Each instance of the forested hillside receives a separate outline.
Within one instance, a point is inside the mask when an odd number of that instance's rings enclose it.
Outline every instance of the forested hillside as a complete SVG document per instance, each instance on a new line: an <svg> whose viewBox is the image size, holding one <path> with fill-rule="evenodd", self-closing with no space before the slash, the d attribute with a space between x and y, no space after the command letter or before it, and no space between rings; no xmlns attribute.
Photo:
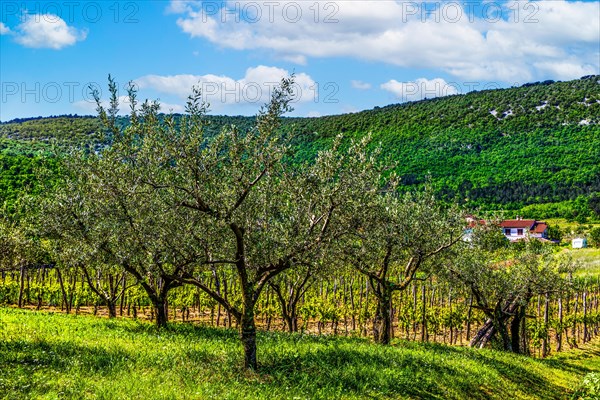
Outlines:
<svg viewBox="0 0 600 400"><path fill-rule="evenodd" d="M377 142L382 144L385 153L396 166L407 185L422 183L427 175L444 196L488 207L518 209L528 204L557 202L574 199L600 190L600 77L592 76L568 82L528 84L522 87L503 90L494 90L404 104L394 105L358 113L312 119L294 119L300 133L317 132L316 139L321 140L340 132L350 136L371 132ZM306 154L312 154L313 141L308 140L302 148Z"/></svg>
<svg viewBox="0 0 600 400"><path fill-rule="evenodd" d="M297 160L310 158L340 133L347 138L372 134L375 144L381 144L384 155L402 177L404 185L418 185L430 178L440 197L490 209L528 210L539 215L587 218L593 216L593 208L586 199L600 190L600 76L588 76L575 81L534 83L515 88L484 91L417 102L392 105L356 113L315 118L286 118L284 128L296 132ZM102 145L97 122L95 118L69 116L13 121L0 125L1 189L1 201L13 198L16 187L30 181L22 176L30 174L29 164L53 144L60 148L86 146L93 150ZM236 124L242 132L253 123L253 117L212 116L208 132L217 132L223 125Z"/></svg>

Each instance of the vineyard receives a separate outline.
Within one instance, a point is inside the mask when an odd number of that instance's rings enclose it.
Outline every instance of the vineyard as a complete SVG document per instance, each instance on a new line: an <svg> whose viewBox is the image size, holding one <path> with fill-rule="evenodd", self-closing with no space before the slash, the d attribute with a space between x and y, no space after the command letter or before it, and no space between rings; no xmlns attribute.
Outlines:
<svg viewBox="0 0 600 400"><path fill-rule="evenodd" d="M261 330L297 332L315 335L335 335L355 337L373 337L373 319L376 315L377 301L367 280L351 274L334 278L306 275L294 281L289 279L266 288L256 308L257 325ZM152 303L142 289L131 285L132 279L125 274L108 276L95 276L93 286L88 285L86 274L76 269L66 271L46 266L35 268L24 268L20 271L3 271L0 289L0 304L40 310L50 310L76 314L110 315L101 297L93 291L98 287L108 288L118 294L114 314L119 317L156 321ZM485 325L487 318L474 304L470 294L432 277L421 282L413 282L407 290L393 296L391 312L393 337L406 340L457 345L476 345L475 334ZM571 290L536 296L527 309L526 335L532 356L542 357L587 343L600 334L600 276L575 278ZM198 288L187 286L174 289L167 295L168 319L174 322L198 323L204 326L238 328L238 323L233 315ZM224 297L233 303L241 303L239 284L234 273L218 272L206 285L219 285Z"/></svg>

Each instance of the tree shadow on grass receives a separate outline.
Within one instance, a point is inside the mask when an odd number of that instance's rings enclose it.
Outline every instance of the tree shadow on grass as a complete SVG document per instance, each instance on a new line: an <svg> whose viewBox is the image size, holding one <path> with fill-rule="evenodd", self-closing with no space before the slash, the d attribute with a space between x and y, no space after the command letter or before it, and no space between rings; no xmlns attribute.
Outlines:
<svg viewBox="0 0 600 400"><path fill-rule="evenodd" d="M571 353L566 357L562 356L559 352L558 357L547 358L539 361L552 368L553 368L569 372L573 374L582 375L593 372L600 372L600 361L598 368L593 368L575 363L578 361L588 360L593 358L600 359L600 350L592 349L587 349L585 351L580 349L580 353L576 355Z"/></svg>
<svg viewBox="0 0 600 400"><path fill-rule="evenodd" d="M590 349L583 351L577 355L571 353L567 356L563 353L557 353L558 357L552 357L540 359L518 354L507 352L495 351L496 355L502 354L503 356L521 360L521 364L530 363L536 363L543 366L575 375L582 376L590 372L599 372L596 370L583 365L579 365L574 362L595 357L600 357L600 350ZM512 372L516 371L519 375L522 371L528 371L529 370L514 363L510 364L502 361L497 355L495 358L489 350L480 350L469 348L463 348L451 346L437 345L443 348L448 352L459 353L472 360L481 362L487 366L497 369L500 373L505 374L513 380L518 381L519 377Z"/></svg>
<svg viewBox="0 0 600 400"><path fill-rule="evenodd" d="M51 379L38 379L35 374L41 374L47 377L67 374L71 371L76 371L73 375L80 375L83 371L86 375L107 376L120 373L133 358L130 353L117 349L108 350L98 347L82 346L67 342L49 342L44 340L34 341L15 340L7 341L1 340L0 345L0 369L4 378L0 381L0 393L4 392L15 398L31 398L28 394L48 392L56 382Z"/></svg>
<svg viewBox="0 0 600 400"><path fill-rule="evenodd" d="M523 355L499 351L481 350L436 344L420 344L432 351L452 353L476 362L488 369L494 370L508 381L513 383L518 387L522 387L542 398L553 399L563 399L566 395L564 387L553 384L541 375L532 370L531 366L537 364L541 367L545 367L580 376L593 371L589 368L568 362L580 358L587 358L590 354L599 353L594 351L577 356L570 356L562 360L550 358L542 359L537 359ZM513 358L512 363L502 359Z"/></svg>
<svg viewBox="0 0 600 400"><path fill-rule="evenodd" d="M541 375L524 366L504 361L483 352L476 351L471 353L469 358L480 363L486 368L496 370L503 378L521 388L527 388L527 391L545 399L564 398L564 388L553 384ZM508 396L512 393L506 393Z"/></svg>
<svg viewBox="0 0 600 400"><path fill-rule="evenodd" d="M109 321L104 320L97 323L100 329L116 329L135 334L166 335L174 337L188 337L200 339L217 340L239 340L239 334L237 330L232 328L219 328L201 325L186 323L171 323L163 328L159 328L152 324L140 321L135 323L122 324L119 320Z"/></svg>
<svg viewBox="0 0 600 400"><path fill-rule="evenodd" d="M11 365L34 366L38 368L53 368L57 370L65 370L74 366L96 373L104 373L108 374L120 368L134 357L128 352L117 349L108 350L103 348L82 346L67 342L27 341L18 340L16 341L0 341L0 365Z"/></svg>
<svg viewBox="0 0 600 400"><path fill-rule="evenodd" d="M282 354L275 352L262 362L261 372L274 376L274 381L283 386L301 385L310 382L307 390L316 390L321 387L340 387L343 393L360 397L393 397L404 396L431 399L466 398L473 399L488 399L492 393L496 397L503 397L515 395L507 391L506 384L501 381L483 385L473 371L461 367L456 362L456 358L464 357L473 360L482 368L496 371L504 380L512 383L514 387L525 388L524 392L549 399L565 397L564 388L554 385L542 376L522 366L505 362L483 352L466 352L446 346L414 346L406 351L391 348L387 349L375 349L332 345L298 353ZM448 358L454 358L453 365L448 362Z"/></svg>

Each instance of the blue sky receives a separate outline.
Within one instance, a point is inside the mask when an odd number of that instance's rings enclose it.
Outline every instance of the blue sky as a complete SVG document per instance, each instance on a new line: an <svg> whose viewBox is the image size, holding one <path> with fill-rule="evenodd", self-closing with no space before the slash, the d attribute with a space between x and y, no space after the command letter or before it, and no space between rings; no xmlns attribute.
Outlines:
<svg viewBox="0 0 600 400"><path fill-rule="evenodd" d="M268 98L272 86L289 72L296 72L297 94L293 115L313 116L356 111L389 104L490 88L507 87L546 79L567 80L600 73L600 3L596 1L417 1L143 1L50 1L36 2L3 0L0 4L0 120L5 121L15 118L64 114L95 114L86 88L91 84L106 92L107 75L112 73L122 89L131 80L138 85L141 98L160 99L164 110L180 112L193 85L201 86L214 114L253 115Z"/></svg>

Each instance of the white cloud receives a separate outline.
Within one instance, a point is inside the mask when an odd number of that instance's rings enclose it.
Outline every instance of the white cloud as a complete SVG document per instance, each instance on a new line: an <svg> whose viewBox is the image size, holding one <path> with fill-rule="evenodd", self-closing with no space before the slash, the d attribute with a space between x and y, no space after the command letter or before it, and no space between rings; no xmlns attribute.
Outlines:
<svg viewBox="0 0 600 400"><path fill-rule="evenodd" d="M309 118L314 118L322 116L320 115L322 114L318 111L309 111L306 116Z"/></svg>
<svg viewBox="0 0 600 400"><path fill-rule="evenodd" d="M9 27L7 26L2 22L0 22L0 35L5 35L10 33L11 31Z"/></svg>
<svg viewBox="0 0 600 400"><path fill-rule="evenodd" d="M535 63L535 65L539 70L548 72L548 74L557 78L567 80L575 76L579 77L587 75L592 75L597 73L597 68L592 65L581 65L575 60L567 60L559 62L543 62ZM600 60L600 54L596 53L599 60Z"/></svg>
<svg viewBox="0 0 600 400"><path fill-rule="evenodd" d="M406 82L400 82L396 80L391 80L381 85L380 88L394 94L394 96L402 101L412 101L421 100L427 98L432 98L456 94L458 93L458 88L455 84L450 84L441 78L437 78L429 80L424 78L419 78L414 81Z"/></svg>
<svg viewBox="0 0 600 400"><path fill-rule="evenodd" d="M192 37L203 38L221 47L242 50L264 49L288 60L302 64L310 57L348 57L412 68L437 68L463 79L497 80L513 83L545 78L576 78L578 73L591 68L598 74L598 55L600 23L600 2L575 2L558 0L493 2L494 8L501 7L502 19L496 20L481 11L486 7L476 6L471 14L462 2L416 2L396 1L376 2L359 0L339 2L304 2L290 1L263 3L246 0L226 1L226 9L217 9L217 3L208 2L211 7L201 2L171 3L170 10L179 10L178 27ZM563 67L565 60L582 68ZM254 10L250 18L238 17ZM434 14L426 12L440 6ZM260 18L256 12L257 4L260 8Z"/></svg>
<svg viewBox="0 0 600 400"><path fill-rule="evenodd" d="M140 89L153 89L161 93L177 96L181 99L187 99L195 85L201 88L204 100L209 102L213 111L231 105L264 104L270 97L272 88L278 84L282 78L290 75L288 71L280 68L260 65L246 70L244 77L237 79L222 75L198 75L186 74L166 76L154 75L147 75L134 80ZM295 102L305 102L312 101L316 95L316 86L314 80L308 75L304 73L297 73L295 79Z"/></svg>
<svg viewBox="0 0 600 400"><path fill-rule="evenodd" d="M171 0L170 4L167 7L166 12L168 13L177 14L185 12L191 10L190 5L192 5L196 2L193 1L185 0Z"/></svg>
<svg viewBox="0 0 600 400"><path fill-rule="evenodd" d="M52 14L36 14L32 15L27 15L25 21L20 24L17 28L17 34L15 40L24 46L34 48L49 48L57 50L73 45L78 41L85 40L88 32L68 26L62 18Z"/></svg>
<svg viewBox="0 0 600 400"><path fill-rule="evenodd" d="M352 80L351 83L352 88L354 88L360 90L367 90L372 88L371 84L357 80Z"/></svg>
<svg viewBox="0 0 600 400"><path fill-rule="evenodd" d="M307 64L307 60L306 56L302 55L285 55L281 57L283 60L303 66Z"/></svg>

